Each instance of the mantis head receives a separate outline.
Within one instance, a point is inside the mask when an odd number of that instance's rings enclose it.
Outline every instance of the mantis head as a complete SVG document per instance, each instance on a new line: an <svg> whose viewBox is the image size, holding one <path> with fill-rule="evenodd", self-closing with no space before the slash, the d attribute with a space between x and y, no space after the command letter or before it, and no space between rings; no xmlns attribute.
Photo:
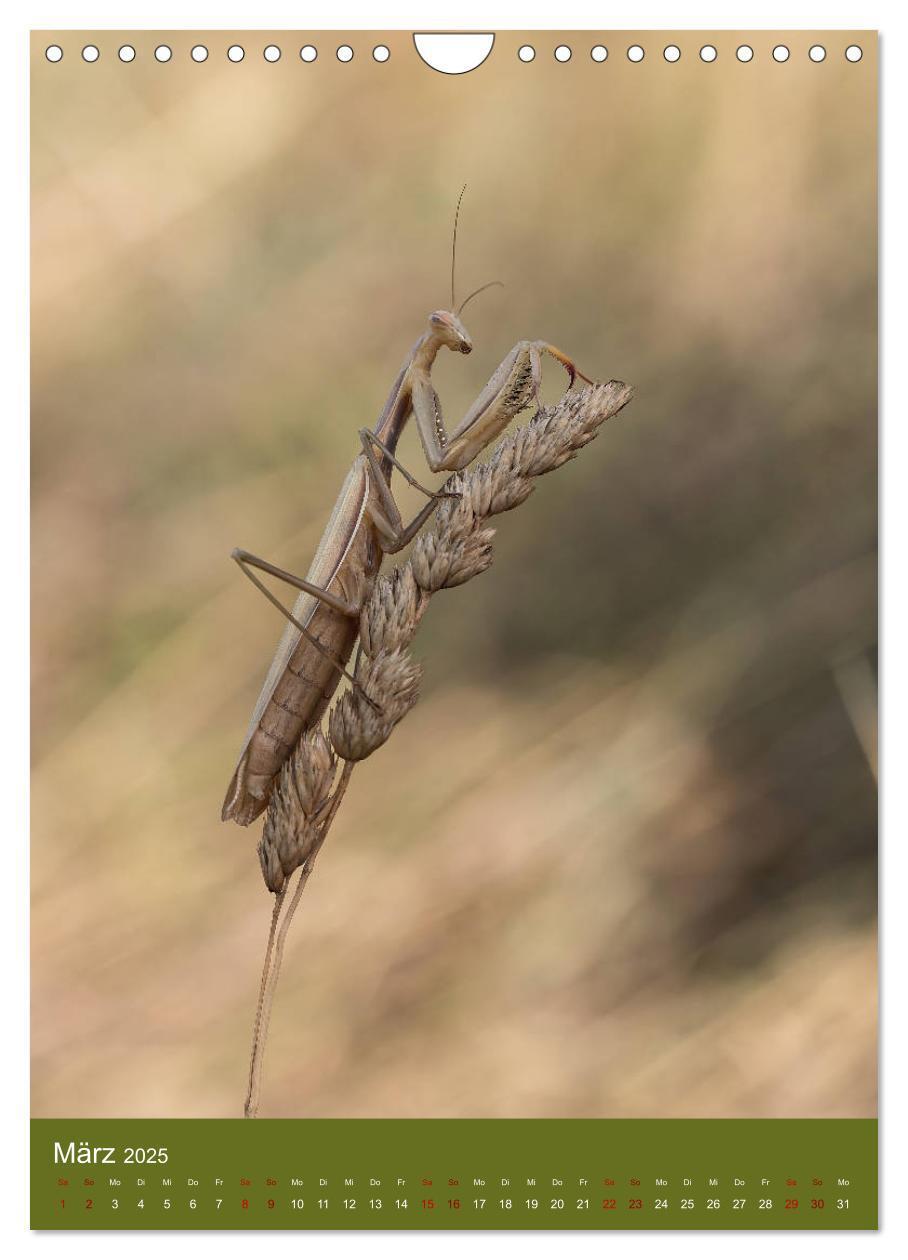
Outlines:
<svg viewBox="0 0 908 1260"><path fill-rule="evenodd" d="M472 341L468 332L458 316L449 311L439 310L432 313L429 318L429 331L431 336L443 345L453 351L457 351L463 354L469 354L472 349Z"/></svg>

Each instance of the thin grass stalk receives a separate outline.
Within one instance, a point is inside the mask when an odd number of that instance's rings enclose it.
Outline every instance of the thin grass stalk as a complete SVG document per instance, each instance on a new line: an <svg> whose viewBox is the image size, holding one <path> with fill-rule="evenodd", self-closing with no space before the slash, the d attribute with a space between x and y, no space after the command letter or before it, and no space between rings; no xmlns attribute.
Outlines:
<svg viewBox="0 0 908 1260"><path fill-rule="evenodd" d="M345 793L355 766L355 762L345 762L338 785L334 793L317 842L301 868L294 892L279 927L278 923L289 885L285 884L276 897L263 967L257 1013L254 1027L248 1087L244 1110L245 1118L256 1118L260 1103L265 1049L274 997L280 975L285 943L295 912L312 869Z"/></svg>
<svg viewBox="0 0 908 1260"><path fill-rule="evenodd" d="M246 1118L255 1118L261 1090L262 1058L263 1048L267 1034L267 1024L262 1025L276 933L281 910L287 889L282 889L275 897L262 972L254 1025L248 1084L244 1112Z"/></svg>

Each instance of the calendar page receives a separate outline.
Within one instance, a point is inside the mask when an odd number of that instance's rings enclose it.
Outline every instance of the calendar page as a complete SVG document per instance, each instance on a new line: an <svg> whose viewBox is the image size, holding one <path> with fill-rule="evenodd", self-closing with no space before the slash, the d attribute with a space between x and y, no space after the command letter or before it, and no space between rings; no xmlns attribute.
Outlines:
<svg viewBox="0 0 908 1260"><path fill-rule="evenodd" d="M30 49L32 515L31 1210L35 1230L875 1230L877 1221L877 495L877 39L875 31L649 30L440 33L405 31L33 30Z"/></svg>

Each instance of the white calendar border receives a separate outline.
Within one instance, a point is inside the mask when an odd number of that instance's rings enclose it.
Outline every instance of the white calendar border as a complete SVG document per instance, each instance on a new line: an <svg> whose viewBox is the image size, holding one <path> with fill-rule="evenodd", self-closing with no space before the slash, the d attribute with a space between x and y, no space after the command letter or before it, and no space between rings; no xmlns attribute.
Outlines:
<svg viewBox="0 0 908 1260"><path fill-rule="evenodd" d="M641 0L622 9L588 0L498 0L448 0L431 6L424 1L335 0L323 5L293 3L289 0L265 0L257 7L226 0L192 0L184 5L171 0L152 6L113 0L87 0L84 5L27 0L28 24L32 28L65 29L286 29L445 30L488 31L508 29L743 29L874 29L885 24L894 35L899 25L904 25L896 3L861 4L842 0L802 0L794 5L735 7L722 2L682 4L680 0Z"/></svg>
<svg viewBox="0 0 908 1260"><path fill-rule="evenodd" d="M779 1258L864 1253L866 1247L886 1255L905 1254L908 1167L905 1145L908 1044L902 973L908 922L902 903L908 889L908 734L908 606L904 578L908 548L908 392L903 364L908 325L903 308L908 279L906 233L895 225L908 222L908 178L896 152L898 119L908 117L908 74L897 58L906 56L908 22L897 3L855 4L839 0L762 8L659 0L620 9L568 0L500 4L463 0L430 11L425 3L332 3L319 22L314 6L269 0L256 8L227 0L147 6L112 0L89 0L85 5L28 3L17 6L16 22L4 18L5 52L0 73L8 171L2 197L5 297L0 341L5 399L0 498L6 579L0 635L5 720L0 739L7 802L5 903L2 922L8 1012L0 1054L6 1106L0 1169L3 1203L0 1231L18 1251L61 1247L78 1260L105 1252L132 1255L166 1247L171 1257L246 1254L252 1246L330 1258L368 1249L370 1260L429 1255L458 1255L465 1246L479 1260L487 1256L549 1257L553 1249L638 1256L671 1252L676 1260L699 1260L703 1254L762 1254L768 1246ZM28 523L27 358L27 132L25 127L27 28L266 29L775 29L882 29L881 68L885 173L883 207L885 281L881 290L883 320L882 441L881 521L885 540L882 657L884 797L882 815L884 980L883 1065L882 1234L828 1233L574 1233L345 1233L261 1234L26 1234L27 1052L27 860L24 836L28 768L26 746L28 692L23 664L27 658Z"/></svg>

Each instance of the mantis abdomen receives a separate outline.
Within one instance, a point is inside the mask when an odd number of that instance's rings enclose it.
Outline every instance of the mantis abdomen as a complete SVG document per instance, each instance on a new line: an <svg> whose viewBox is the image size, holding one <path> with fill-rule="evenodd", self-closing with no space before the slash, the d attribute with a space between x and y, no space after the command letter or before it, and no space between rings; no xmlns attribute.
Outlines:
<svg viewBox="0 0 908 1260"><path fill-rule="evenodd" d="M358 620L338 612L303 592L292 609L295 618L320 645L319 649L290 624L286 627L254 712L240 758L223 803L222 818L247 826L266 808L275 777L305 731L319 722L342 677L337 664L347 664L359 632ZM307 578L359 608L365 588L380 568L382 552L365 508L370 484L364 465L357 461L346 481Z"/></svg>

